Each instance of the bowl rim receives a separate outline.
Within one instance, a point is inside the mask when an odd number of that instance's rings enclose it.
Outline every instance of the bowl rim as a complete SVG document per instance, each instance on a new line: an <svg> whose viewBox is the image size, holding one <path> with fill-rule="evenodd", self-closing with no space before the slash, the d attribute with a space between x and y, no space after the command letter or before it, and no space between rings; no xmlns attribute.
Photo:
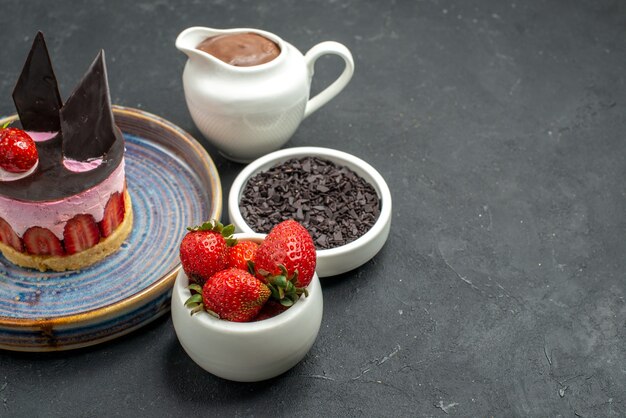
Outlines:
<svg viewBox="0 0 626 418"><path fill-rule="evenodd" d="M311 283L306 287L309 293L308 297L301 297L295 304L285 311L273 317L259 321L245 322L234 322L217 318L204 311L191 315L189 319L196 322L203 327L213 331L231 334L256 334L265 333L272 329L280 328L290 321L296 316L306 309L308 300L314 297L321 297L321 289L317 272L315 272ZM178 273L174 285L175 289L174 293L178 292L182 299L186 300L191 294L189 290L186 286L188 278L181 267ZM233 234L234 237L241 240L245 239L261 243L267 234L251 233L242 232ZM172 303L178 303L178 301L172 301Z"/></svg>
<svg viewBox="0 0 626 418"><path fill-rule="evenodd" d="M392 208L392 200L389 188L383 177L375 168L365 161L349 153L329 148L307 146L305 147L296 147L275 151L255 160L246 166L237 176L231 186L228 198L228 209L231 223L245 232L256 233L244 220L239 207L240 196L249 178L261 171L266 170L277 163L299 156L313 156L329 158L333 161L340 161L344 165L351 169L355 166L364 172L366 176L356 173L373 186L379 194L381 208L378 218L372 227L364 234L355 240L341 246L333 248L316 250L318 258L341 256L364 247L378 236L383 233L386 225L391 220Z"/></svg>

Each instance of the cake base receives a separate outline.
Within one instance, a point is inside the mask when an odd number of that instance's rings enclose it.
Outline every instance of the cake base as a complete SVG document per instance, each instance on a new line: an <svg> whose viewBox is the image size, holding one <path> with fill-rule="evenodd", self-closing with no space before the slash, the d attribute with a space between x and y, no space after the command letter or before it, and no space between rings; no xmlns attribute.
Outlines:
<svg viewBox="0 0 626 418"><path fill-rule="evenodd" d="M105 258L118 250L131 231L133 222L132 203L128 190L125 190L124 196L125 208L125 213L123 221L111 235L103 239L96 245L88 249L72 255L56 256L46 256L27 254L16 250L10 246L0 242L0 250L5 257L13 263L22 267L38 269L43 272L47 270L59 271L76 270L87 267Z"/></svg>

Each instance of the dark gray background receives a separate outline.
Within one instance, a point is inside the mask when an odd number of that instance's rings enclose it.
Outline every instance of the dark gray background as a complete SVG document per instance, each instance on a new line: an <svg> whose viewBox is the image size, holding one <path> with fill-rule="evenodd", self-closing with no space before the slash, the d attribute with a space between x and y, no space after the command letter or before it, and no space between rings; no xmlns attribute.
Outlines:
<svg viewBox="0 0 626 418"><path fill-rule="evenodd" d="M303 362L279 378L256 384L237 384L213 377L196 366L179 347L169 315L126 337L90 349L52 354L0 353L0 416L258 416L275 415L336 416L626 416L626 325L624 236L626 225L625 62L626 3L618 1L445 1L134 1L10 1L0 2L0 115L15 113L9 96L37 29L45 31L64 99L100 49L106 49L112 98L116 104L140 108L170 120L204 142L187 112L180 80L185 57L173 47L177 33L190 26L261 28L278 34L304 52L322 40L342 41L353 53L357 70L349 86L333 101L306 120L286 146L316 145L345 150L373 164L387 180L394 199L392 229L388 242L375 259L354 272L323 281L325 312L318 340ZM242 165L228 162L208 147L221 175L224 197ZM340 71L339 59L321 59L313 89L317 91Z"/></svg>

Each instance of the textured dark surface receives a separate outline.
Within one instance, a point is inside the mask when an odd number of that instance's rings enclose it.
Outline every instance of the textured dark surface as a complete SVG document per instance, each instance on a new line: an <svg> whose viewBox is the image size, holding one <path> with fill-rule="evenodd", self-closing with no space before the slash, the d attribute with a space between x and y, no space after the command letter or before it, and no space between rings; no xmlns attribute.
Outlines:
<svg viewBox="0 0 626 418"><path fill-rule="evenodd" d="M353 80L339 96L304 122L287 146L316 145L348 151L374 165L387 180L394 199L393 222L388 243L374 260L354 272L324 281L325 312L318 340L303 362L279 378L256 384L236 384L203 373L182 351L168 317L116 341L80 351L54 354L0 353L0 416L265 416L271 414L317 416L626 416L626 306L625 297L626 168L625 115L626 3L618 1L361 1L216 1L57 2L2 1L4 21L0 27L0 114L14 113L11 92L36 31L44 30L64 99L101 47L107 51L112 100L117 104L140 108L167 118L200 138L185 106L180 76L186 58L173 45L177 34L188 26L255 27L272 31L304 51L322 40L336 40L351 48L357 66ZM225 160L208 147L221 173L225 197L241 166ZM339 72L339 60L320 60L313 89L318 89Z"/></svg>

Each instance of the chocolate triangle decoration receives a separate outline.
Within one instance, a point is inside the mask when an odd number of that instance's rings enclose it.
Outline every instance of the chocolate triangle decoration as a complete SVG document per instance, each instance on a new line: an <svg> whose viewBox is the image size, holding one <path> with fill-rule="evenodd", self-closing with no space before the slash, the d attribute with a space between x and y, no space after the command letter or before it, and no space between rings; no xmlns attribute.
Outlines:
<svg viewBox="0 0 626 418"><path fill-rule="evenodd" d="M105 158L107 153L116 141L123 141L122 134L115 125L112 111L105 62L104 53L102 49L92 64L60 111L63 140L62 152L64 157L78 161L86 161L98 158Z"/></svg>
<svg viewBox="0 0 626 418"><path fill-rule="evenodd" d="M56 78L54 73L46 44L42 32L37 32L28 56L13 92L13 99L23 128L28 131L43 132L58 132L60 128L59 113L62 103Z"/></svg>
<svg viewBox="0 0 626 418"><path fill-rule="evenodd" d="M49 202L75 195L89 189L105 180L123 163L125 147L124 138L120 130L114 125L103 53L99 54L64 107L61 100L43 36L38 32L13 94L20 119L15 125L29 131L42 132L61 132L49 139L36 142L39 159L38 167L32 175L13 181L0 181L0 196L31 202ZM103 158L95 168L85 171L72 171L65 166L65 158L81 161Z"/></svg>

